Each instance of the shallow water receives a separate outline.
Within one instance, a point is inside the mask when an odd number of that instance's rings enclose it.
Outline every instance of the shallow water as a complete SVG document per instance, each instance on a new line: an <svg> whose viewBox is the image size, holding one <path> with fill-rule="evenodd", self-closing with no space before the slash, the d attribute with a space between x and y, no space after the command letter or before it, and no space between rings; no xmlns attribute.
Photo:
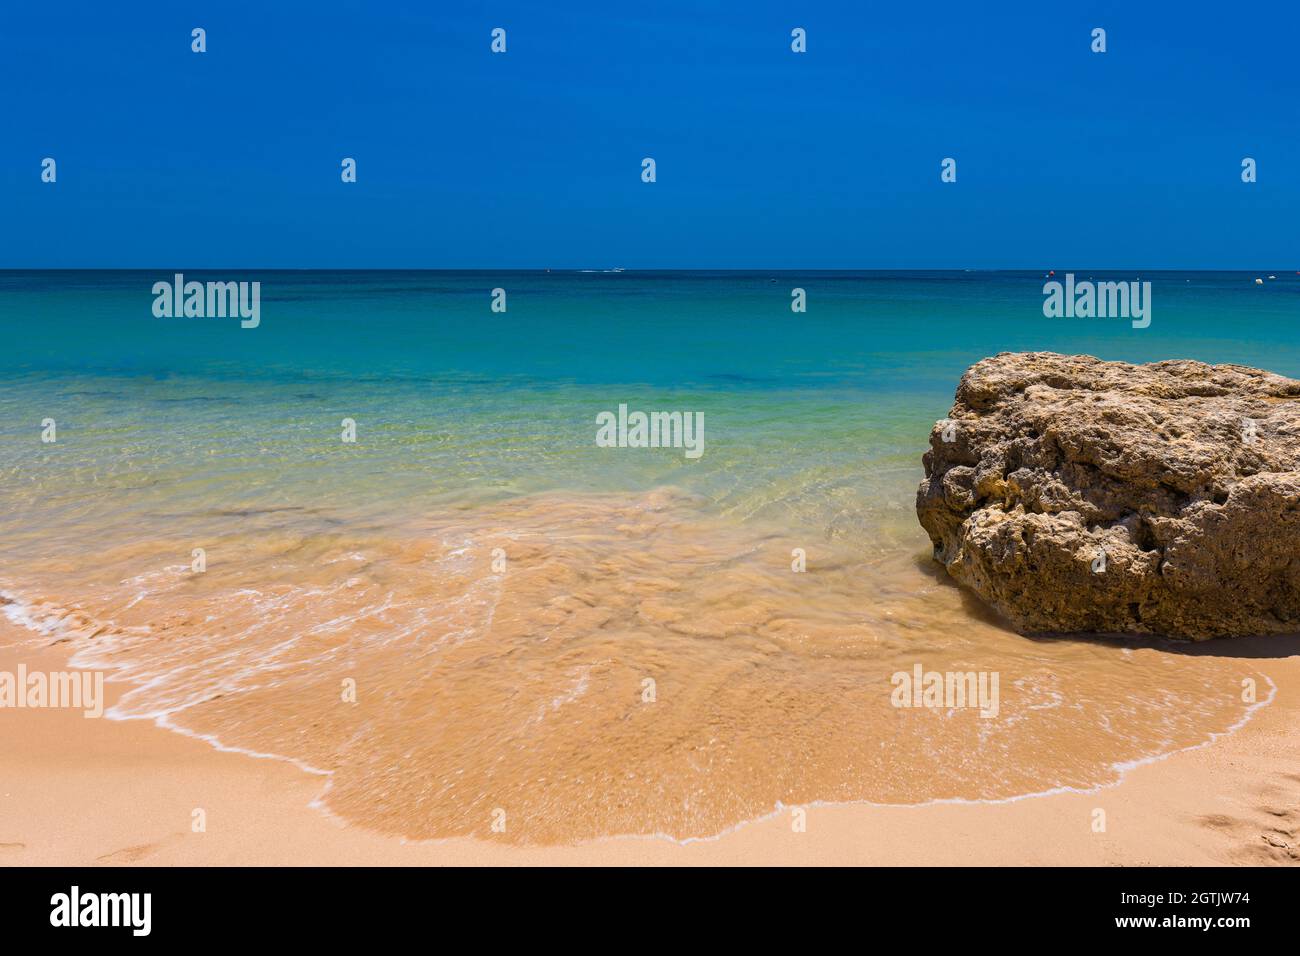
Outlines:
<svg viewBox="0 0 1300 956"><path fill-rule="evenodd" d="M526 843L569 842L620 833L705 838L784 805L853 800L893 803L1004 798L1112 783L1128 764L1212 739L1247 716L1242 679L1268 683L1247 659L1181 653L1168 645L1018 637L937 573L911 507L926 437L967 363L1002 348L1086 349L1110 358L1196 357L1249 362L1294 375L1297 351L1276 317L1295 305L1297 283L1259 294L1240 277L1169 277L1150 333L1098 324L1044 328L1036 277L800 277L813 296L808 317L788 313L788 280L763 277L521 277L507 324L488 315L486 290L511 277L282 275L258 329L160 323L149 315L151 276L9 276L0 281L14 342L33 342L29 316L44 315L39 347L9 353L1 395L0 580L5 612L40 640L67 639L82 666L111 669L134 685L113 716L151 717L243 750L286 757L331 774L325 804L350 821L417 839L473 834ZM618 406L704 412L706 453L692 461L679 449L596 448L595 415ZM892 676L921 670L998 675L997 715L966 706L894 707ZM1259 339L1219 349L1214 316L1226 308ZM357 443L340 442L341 418L357 421ZM58 441L40 442L43 418L57 419ZM206 570L191 570L193 548L205 550ZM795 548L806 552L806 572L792 571Z"/></svg>

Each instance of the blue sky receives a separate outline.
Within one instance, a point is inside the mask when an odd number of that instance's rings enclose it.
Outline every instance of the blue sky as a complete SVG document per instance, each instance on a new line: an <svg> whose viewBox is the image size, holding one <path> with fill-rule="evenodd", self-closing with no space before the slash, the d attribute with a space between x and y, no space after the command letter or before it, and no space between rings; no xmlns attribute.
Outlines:
<svg viewBox="0 0 1300 956"><path fill-rule="evenodd" d="M715 268L1300 268L1300 73L1295 46L1300 27L1297 4L1079 3L494 3L96 3L10 4L0 29L0 267ZM1258 160L1258 183L1242 184L1239 165L1246 155ZM493 27L507 29L508 53L489 52ZM344 156L358 160L358 183L339 181ZM790 52L790 30L807 29L808 53ZM191 53L190 30L207 29L208 53ZM1107 29L1107 53L1089 51L1092 28ZM958 161L958 182L939 181L944 156ZM40 162L57 159L58 183L41 183ZM641 183L641 159L656 159L658 182Z"/></svg>

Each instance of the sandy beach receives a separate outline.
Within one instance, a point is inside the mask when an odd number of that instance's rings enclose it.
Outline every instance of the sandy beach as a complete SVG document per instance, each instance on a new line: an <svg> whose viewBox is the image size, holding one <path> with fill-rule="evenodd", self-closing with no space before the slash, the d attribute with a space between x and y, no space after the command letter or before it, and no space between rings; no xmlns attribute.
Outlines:
<svg viewBox="0 0 1300 956"><path fill-rule="evenodd" d="M455 365L373 382L357 373L400 365L391 353L356 355L357 367L298 372L300 336L283 329L275 376L255 377L238 354L154 377L50 368L0 386L0 421L60 420L57 441L15 440L0 476L0 674L80 668L107 680L106 717L0 705L0 860L7 864L887 864L1003 865L1288 864L1297 860L1299 656L1295 635L1174 642L1154 631L1094 640L1087 618L1028 637L943 566L916 501L927 434L932 452L965 357L923 350L884 306L916 280L854 277L820 335L775 375L769 361L792 343L761 338L745 356L715 356L679 394L680 366L660 359L658 384L624 386L643 372L594 362L588 380L555 384L564 355L517 357L526 379L491 363L465 378L489 344L471 336ZM1235 489L1236 418L1190 413L1177 443L1147 425L1148 401L1133 400L1106 418L1061 408L1050 423L1013 421L991 442L987 501L1039 522L1007 547L1031 558L1048 545L1065 578L1014 565L1013 590L1117 612L1117 626L1158 609L1197 608L1202 623L1233 602L1276 623L1298 618L1268 596L1288 595L1291 457L1244 462L1242 472L1276 471L1272 523L1192 526L1256 500ZM718 308L743 319L774 286L764 278L638 279L624 289L529 276L551 323L582 322L592 301L706 325ZM1113 538L1107 577L1095 569L1091 525L1063 538L1038 515L1044 503L1083 516L1097 469L1047 461L1059 446L1090 451L1104 423L1125 420L1150 467L1129 484L1141 500L1104 488L1094 522ZM694 460L675 448L604 448L595 442L599 412L622 405L700 411L709 451ZM946 330L959 334L988 302L1025 293L1030 276L933 279ZM369 277L358 293L395 323L383 343L419 339L424 278ZM1266 329L1277 300L1245 301L1233 275L1163 279L1184 315L1226 296ZM300 294L297 329L355 280L269 276ZM842 329L869 314L893 350L841 367ZM1188 471L1179 495L1143 496L1150 476L1186 473L1190 447L1226 464L1215 482ZM1172 581L1194 576L1209 587L1143 604L1162 541ZM971 499L942 492L923 513L934 527L960 527ZM438 301L464 301L479 277L438 278ZM130 303L132 278L93 279L106 298ZM1254 453L1288 431L1262 413ZM960 479L979 450L958 444L948 470ZM1185 436L1222 418L1228 425L1193 448ZM1080 501L1059 499L1059 483L1083 478ZM1264 550L1275 563L1266 582L1249 576ZM1151 340L1146 350L1183 355L1184 345ZM35 302L57 292L39 279Z"/></svg>
<svg viewBox="0 0 1300 956"><path fill-rule="evenodd" d="M276 6L20 5L0 31L0 63L41 88L7 105L0 263L0 867L16 885L0 915L6 935L71 930L165 939L295 940L476 921L454 891L516 918L524 911L466 885L446 890L399 867L890 867L846 914L881 938L1012 932L1021 938L1284 928L1295 921L1281 868L1300 867L1300 263L1296 248L1295 3L1213 20L1166 5L747 5L743 14L699 4L368 5ZM623 919L674 926L650 896Z"/></svg>
<svg viewBox="0 0 1300 956"><path fill-rule="evenodd" d="M795 832L792 808L740 826L715 839L678 843L656 838L611 838L567 846L514 846L484 836L412 843L345 824L314 806L326 781L281 760L249 758L139 720L85 719L78 710L10 709L0 713L0 863L7 865L617 865L1147 865L1300 864L1300 656L1281 639L1240 641L1239 653L1252 656L1276 687L1274 698L1239 729L1209 744L1132 768L1119 784L1090 793L1065 793L999 803L914 806L826 805L806 807L806 831ZM0 623L0 670L66 668L65 649L15 644L31 636ZM193 832L194 810L205 811L206 829ZM1097 809L1105 812L1105 832L1093 832ZM124 687L109 683L110 706Z"/></svg>

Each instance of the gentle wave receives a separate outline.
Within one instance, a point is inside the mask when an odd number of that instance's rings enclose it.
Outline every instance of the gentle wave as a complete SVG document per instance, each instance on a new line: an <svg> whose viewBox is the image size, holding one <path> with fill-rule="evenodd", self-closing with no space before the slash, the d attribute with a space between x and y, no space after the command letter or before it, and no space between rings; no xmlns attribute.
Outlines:
<svg viewBox="0 0 1300 956"><path fill-rule="evenodd" d="M68 642L75 666L102 669L131 686L109 713L114 719L148 719L226 750L285 760L330 779L320 804L341 818L416 841L489 833L494 811L506 810L506 839L524 843L566 843L618 835L656 835L680 841L712 837L783 807L850 802L887 805L1003 801L1111 785L1132 768L1231 732L1274 697L1271 681L1240 660L1183 654L1162 644L1026 639L971 611L966 598L906 548L871 554L835 541L796 542L782 529L711 515L697 498L665 489L644 495L542 495L426 516L399 532L228 535L213 542L209 568L199 576L164 559L174 544L145 541L98 555L94 569L62 570L24 586L6 583L4 613L43 642ZM890 704L891 675L918 665L928 670L997 672L1001 679L999 714L990 720L963 708L898 709ZM1266 701L1247 705L1239 697L1245 675L1271 688ZM808 571L792 572L789 551L807 545ZM346 680L355 680L356 703L344 699Z"/></svg>

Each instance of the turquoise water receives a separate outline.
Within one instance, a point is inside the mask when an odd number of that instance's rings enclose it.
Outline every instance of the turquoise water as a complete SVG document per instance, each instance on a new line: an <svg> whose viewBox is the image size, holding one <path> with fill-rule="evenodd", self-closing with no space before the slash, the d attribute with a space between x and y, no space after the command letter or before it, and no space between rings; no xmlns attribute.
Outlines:
<svg viewBox="0 0 1300 956"><path fill-rule="evenodd" d="M816 387L882 392L903 388L949 392L957 374L975 359L1002 350L1046 349L1130 360L1183 357L1214 361L1280 361L1279 373L1298 373L1300 274L1280 271L1277 279L1256 287L1251 273L1151 273L1155 309L1150 329L1136 330L1120 319L1045 319L1041 312L1043 275L1035 273L684 273L188 272L187 280L261 280L263 325L249 331L223 320L153 318L151 284L174 273L156 272L0 272L0 320L11 347L0 358L4 372L206 376L218 380L316 381L338 379L380 387L406 378L449 387L633 383L714 391ZM509 310L502 315L488 310L492 287L507 289ZM808 312L790 312L790 288L808 290ZM1132 280L1138 275L1079 272L1078 278Z"/></svg>
<svg viewBox="0 0 1300 956"><path fill-rule="evenodd" d="M548 491L636 491L669 485L695 495L724 515L773 519L814 534L915 538L910 499L931 423L945 414L961 371L980 358L1004 350L1045 349L1136 361L1178 358L1249 364L1300 377L1300 274L1281 272L1261 286L1245 273L1152 273L1152 325L1137 330L1125 319L1050 319L1043 317L1041 273L574 273L256 272L186 273L186 279L261 281L261 326L245 330L231 318L154 318L151 286L174 273L161 271L0 273L0 330L9 346L0 356L0 482L11 532L43 514L42 539L52 547L88 519L123 524L188 510L246 510L317 505L349 517ZM615 450L595 448L595 416L625 401L632 409L704 412L706 453L692 461L676 449ZM339 442L343 418L357 421L358 443ZM807 290L807 313L790 311L793 287ZM57 422L57 444L39 442L41 421ZM507 312L490 311L492 288L507 290ZM1077 278L1127 280L1138 276L1079 272Z"/></svg>
<svg viewBox="0 0 1300 956"><path fill-rule="evenodd" d="M133 685L109 716L160 720L253 753L280 755L331 774L326 805L346 819L419 839L481 833L493 807L510 807L510 839L548 844L622 833L709 836L778 808L823 800L920 803L936 799L998 799L1113 783L1129 766L1229 731L1246 719L1240 660L1166 653L1157 646L1021 638L941 576L913 509L923 450L965 367L998 350L1048 349L1135 360L1186 358L1245 363L1300 377L1300 276L1154 275L1152 326L1138 331L1127 320L1043 318L1041 276L995 274L811 275L312 273L188 275L263 282L259 328L241 329L238 319L154 318L151 286L171 273L0 273L0 520L1 631L70 642L76 662ZM1000 673L1004 693L997 718L891 705L891 676L917 668ZM704 413L704 450L597 447L596 415L624 403L637 410ZM355 677L362 691L357 706L340 700L340 680ZM807 290L808 312L790 312L792 287ZM489 310L495 287L507 289L507 313ZM342 419L356 421L356 443L341 442ZM43 420L56 422L57 442L41 441ZM648 677L659 690L653 707L641 697Z"/></svg>

